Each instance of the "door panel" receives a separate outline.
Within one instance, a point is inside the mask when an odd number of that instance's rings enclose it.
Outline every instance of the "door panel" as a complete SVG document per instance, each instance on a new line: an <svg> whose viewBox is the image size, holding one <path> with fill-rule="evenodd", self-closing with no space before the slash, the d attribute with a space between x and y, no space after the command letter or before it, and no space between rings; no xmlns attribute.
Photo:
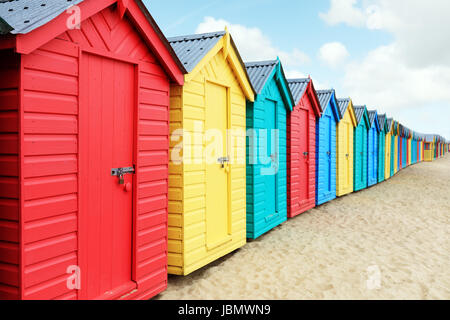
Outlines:
<svg viewBox="0 0 450 320"><path fill-rule="evenodd" d="M274 215L277 211L276 204L276 192L278 172L278 140L275 135L276 123L276 102L270 100L266 100L265 105L267 137L267 144L266 155L271 161L265 166L268 174L265 175L265 186L266 194L265 192L266 202L266 216Z"/></svg>
<svg viewBox="0 0 450 320"><path fill-rule="evenodd" d="M346 190L350 189L351 187L351 166L350 164L352 159L351 158L350 143L350 139L352 132L353 128L351 124L347 122L345 125L346 127L345 149L345 157L344 157L346 164L345 162L346 174L346 184L345 186Z"/></svg>
<svg viewBox="0 0 450 320"><path fill-rule="evenodd" d="M309 123L309 111L304 109L300 109L299 113L300 121L300 127L302 132L298 138L300 139L300 159L298 159L300 166L300 203L307 201L309 197L309 160L310 156L309 143L309 132L310 128Z"/></svg>
<svg viewBox="0 0 450 320"><path fill-rule="evenodd" d="M222 163L211 161L206 164L206 187L208 191L206 194L206 222L207 245L209 249L213 249L221 244L228 239L231 229L229 210L228 194L229 190L228 183L228 174L226 170L227 163L222 169ZM228 99L227 88L208 82L206 84L206 114L205 131L216 130L221 136L215 136L215 149L219 153L215 155L217 159L229 156L227 148L226 131L228 127Z"/></svg>
<svg viewBox="0 0 450 320"><path fill-rule="evenodd" d="M325 146L325 158L326 160L324 176L325 174L325 184L326 192L331 192L331 142L332 144L331 137L331 120L332 122L331 116L326 115L328 116L324 116L324 130L325 128L324 136L326 137Z"/></svg>
<svg viewBox="0 0 450 320"><path fill-rule="evenodd" d="M87 299L106 299L118 294L125 293L131 290L132 281L132 231L133 209L133 192L124 190L126 184L133 185L134 175L124 175L124 185L119 184L119 179L111 175L111 168L128 167L133 166L134 103L135 99L134 66L126 63L86 54L82 60L86 78L84 97L84 103L80 104L80 126L83 136L80 154L80 165L86 170L80 171L83 184L81 194L83 204L81 214L84 221L82 235L87 240L80 250L85 258L86 270L82 270L83 289Z"/></svg>

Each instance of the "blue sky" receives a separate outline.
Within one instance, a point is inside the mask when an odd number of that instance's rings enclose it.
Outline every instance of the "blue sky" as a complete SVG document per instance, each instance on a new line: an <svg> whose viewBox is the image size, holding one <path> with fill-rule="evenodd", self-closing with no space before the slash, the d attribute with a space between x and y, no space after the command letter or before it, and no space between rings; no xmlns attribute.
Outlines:
<svg viewBox="0 0 450 320"><path fill-rule="evenodd" d="M411 129L426 133L438 133L450 137L450 94L442 94L443 88L450 84L450 59L438 61L430 65L435 50L426 51L421 43L428 41L432 48L434 43L426 29L436 27L435 19L439 20L439 15L450 11L449 0L430 0L435 6L426 5L422 0L313 0L253 0L205 1L199 0L181 1L143 0L167 37L190 34L198 32L223 30L223 23L228 25L244 60L260 60L280 56L289 77L311 75L318 88L334 87L339 97L351 96L356 104L365 104L399 120ZM442 113L443 117L436 119L431 118L433 111ZM439 27L444 23L450 19L442 17ZM407 16L404 11L405 4L409 9ZM445 79L445 83L438 82L438 77ZM258 47L262 42L268 45ZM422 15L428 11L429 17ZM253 36L256 28L258 36Z"/></svg>

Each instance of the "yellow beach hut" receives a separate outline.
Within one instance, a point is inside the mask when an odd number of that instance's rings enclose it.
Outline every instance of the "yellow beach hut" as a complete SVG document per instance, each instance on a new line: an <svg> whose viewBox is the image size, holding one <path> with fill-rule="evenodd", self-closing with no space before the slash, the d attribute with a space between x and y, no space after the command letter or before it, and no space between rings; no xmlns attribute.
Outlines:
<svg viewBox="0 0 450 320"><path fill-rule="evenodd" d="M425 135L424 138L424 161L429 162L430 162L434 161L435 157L435 136L433 135Z"/></svg>
<svg viewBox="0 0 450 320"><path fill-rule="evenodd" d="M400 139L399 132L399 123L396 121L394 121L393 129L394 149L394 174L398 173L399 169L399 137Z"/></svg>
<svg viewBox="0 0 450 320"><path fill-rule="evenodd" d="M213 33L176 37L168 39L173 49L186 69L184 86L172 86L170 98L170 126L171 130L169 176L169 186L168 273L178 275L187 275L221 257L245 245L246 239L246 100L254 101L254 91L251 85L244 65L237 49L229 33L226 31Z"/></svg>
<svg viewBox="0 0 450 320"><path fill-rule="evenodd" d="M353 182L354 174L353 170L354 154L354 129L357 125L357 122L352 101L350 98L336 100L338 101L339 116L341 120L337 125L337 135L336 133L337 141L337 176L336 180L337 184L337 196L339 197L353 192L354 188Z"/></svg>
<svg viewBox="0 0 450 320"><path fill-rule="evenodd" d="M393 164L392 160L391 162L392 150L393 128L393 123L394 123L392 118L387 118L385 125L386 126L385 147L385 180L389 179L391 176L391 164Z"/></svg>

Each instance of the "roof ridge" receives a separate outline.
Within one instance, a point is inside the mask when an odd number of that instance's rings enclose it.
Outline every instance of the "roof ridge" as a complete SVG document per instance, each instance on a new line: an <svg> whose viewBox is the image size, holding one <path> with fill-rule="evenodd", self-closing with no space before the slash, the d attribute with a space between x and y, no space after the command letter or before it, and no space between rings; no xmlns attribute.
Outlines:
<svg viewBox="0 0 450 320"><path fill-rule="evenodd" d="M278 60L266 60L262 61L258 61L246 62L244 63L246 67L251 67L266 66L275 65L280 61Z"/></svg>
<svg viewBox="0 0 450 320"><path fill-rule="evenodd" d="M216 38L224 36L227 33L224 31L217 31L219 32L214 32L198 34L191 34L178 36L172 37L168 37L167 39L170 43L177 42L188 41L205 39L210 38Z"/></svg>

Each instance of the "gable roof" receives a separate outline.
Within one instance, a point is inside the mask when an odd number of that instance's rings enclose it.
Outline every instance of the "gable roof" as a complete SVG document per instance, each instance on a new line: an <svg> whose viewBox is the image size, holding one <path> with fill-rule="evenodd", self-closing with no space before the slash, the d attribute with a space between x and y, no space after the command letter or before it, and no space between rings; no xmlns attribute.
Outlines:
<svg viewBox="0 0 450 320"><path fill-rule="evenodd" d="M341 119L343 118L351 101L351 99L349 98L346 98L342 99L337 99L338 104L339 108L339 114Z"/></svg>
<svg viewBox="0 0 450 320"><path fill-rule="evenodd" d="M386 126L386 114L381 114L379 115L378 116L378 121L380 129L380 131L381 131L385 130Z"/></svg>
<svg viewBox="0 0 450 320"><path fill-rule="evenodd" d="M341 119L339 115L339 108L335 97L335 93L334 89L330 89L328 90L318 90L316 91L322 110L322 116L326 111L328 105L332 105L332 111L335 117L337 123L341 120Z"/></svg>
<svg viewBox="0 0 450 320"><path fill-rule="evenodd" d="M211 58L219 51L223 50L225 57L230 64L230 67L233 71L247 99L253 102L255 91L249 78L247 71L237 48L230 34L227 29L224 31L209 33L182 36L167 38L170 44L185 68L187 72L185 76L185 81L192 79Z"/></svg>
<svg viewBox="0 0 450 320"><path fill-rule="evenodd" d="M244 63L251 83L257 95L261 93L268 82L272 77L276 82L281 95L288 108L289 108L291 111L294 105L294 100L290 89L280 60L277 57L277 60L266 61L252 62Z"/></svg>
<svg viewBox="0 0 450 320"><path fill-rule="evenodd" d="M308 78L304 78L306 79L289 79L287 80L292 94L296 105L297 104L298 104L305 93L309 84L312 80Z"/></svg>
<svg viewBox="0 0 450 320"><path fill-rule="evenodd" d="M367 127L370 127L370 122L366 106L354 106L355 114L357 122L357 127L360 124L362 119L365 119Z"/></svg>
<svg viewBox="0 0 450 320"><path fill-rule="evenodd" d="M12 1L6 0L0 0L0 34L25 34L34 30L52 20L72 6L83 2L83 0L74 0L70 1L64 0L42 0L38 1L34 0L18 0Z"/></svg>
<svg viewBox="0 0 450 320"><path fill-rule="evenodd" d="M121 16L126 13L146 43L153 51L158 61L171 79L181 86L184 82L183 75L186 71L157 24L141 0L130 1L126 0L44 0L38 1L34 0L0 0L0 33L12 35L11 47L21 54L29 54L46 43L68 30L67 19L63 14L67 8L73 5L78 5L81 13L81 23L101 11L116 3ZM5 41L5 38L0 38L0 41Z"/></svg>
<svg viewBox="0 0 450 320"><path fill-rule="evenodd" d="M265 85L273 73L279 61L277 60L269 60L271 61L250 62L244 63L250 80L255 90L256 94L260 94L262 91Z"/></svg>
<svg viewBox="0 0 450 320"><path fill-rule="evenodd" d="M303 79L287 79L288 83L292 96L293 96L295 105L298 105L305 94L309 94L309 96L313 110L314 110L316 117L320 117L322 110L314 85L312 78L305 78Z"/></svg>
<svg viewBox="0 0 450 320"><path fill-rule="evenodd" d="M188 73L192 72L197 65L218 42L222 38L226 35L226 31L217 32L191 35L184 36L172 37L167 39L181 62L185 68Z"/></svg>
<svg viewBox="0 0 450 320"><path fill-rule="evenodd" d="M388 129L387 132L391 132L393 125L394 121L393 118L387 118L386 120L386 124Z"/></svg>
<svg viewBox="0 0 450 320"><path fill-rule="evenodd" d="M369 119L370 123L370 129L375 123L375 126L378 132L380 131L380 127L379 125L377 111L375 110L368 110Z"/></svg>
<svg viewBox="0 0 450 320"><path fill-rule="evenodd" d="M424 136L424 141L427 142L435 142L435 136L431 134L428 134Z"/></svg>

